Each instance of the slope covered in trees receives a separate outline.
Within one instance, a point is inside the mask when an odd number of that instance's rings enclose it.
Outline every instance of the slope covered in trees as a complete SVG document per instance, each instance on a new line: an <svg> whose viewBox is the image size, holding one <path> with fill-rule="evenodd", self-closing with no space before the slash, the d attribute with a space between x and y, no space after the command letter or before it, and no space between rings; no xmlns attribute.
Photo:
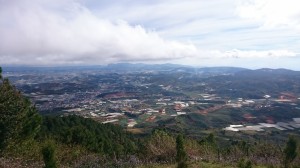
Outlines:
<svg viewBox="0 0 300 168"><path fill-rule="evenodd" d="M134 153L136 149L133 138L120 127L108 124L100 124L95 121L76 116L61 117L57 116L50 116L42 117L28 99L10 83L8 79L3 79L1 74L2 70L0 67L0 157L0 167L5 166L9 166L4 159L21 158L35 162L42 162L42 154L46 158L51 158L62 157L59 159L65 159L70 156L62 156L58 153L64 153L63 150L70 151L77 156L73 159L80 157L84 154L100 154L100 155L114 158L118 158ZM56 153L60 156L51 156ZM50 149L48 144L53 144Z"/></svg>
<svg viewBox="0 0 300 168"><path fill-rule="evenodd" d="M0 153L7 148L30 139L34 138L37 133L38 133L40 128L41 118L37 111L30 101L21 94L15 87L11 85L8 79L3 79L1 75L1 69L0 72L0 115L1 113L0 120Z"/></svg>
<svg viewBox="0 0 300 168"><path fill-rule="evenodd" d="M113 156L118 156L132 154L136 148L133 139L129 134L125 133L121 127L113 125L107 124L101 124L93 120L89 119L85 119L81 117L77 116L55 117L48 116L43 118L42 129L40 133L40 138L45 139L52 138L62 143L68 144L81 145L93 152Z"/></svg>

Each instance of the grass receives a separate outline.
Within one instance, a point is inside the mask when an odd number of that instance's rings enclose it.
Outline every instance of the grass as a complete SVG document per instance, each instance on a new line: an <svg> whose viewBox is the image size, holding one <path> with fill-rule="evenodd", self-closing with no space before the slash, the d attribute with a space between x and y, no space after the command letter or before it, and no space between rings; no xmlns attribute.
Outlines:
<svg viewBox="0 0 300 168"><path fill-rule="evenodd" d="M189 164L189 168L234 168L234 166L232 165L227 165L212 163L201 162L197 162L195 163L191 163ZM144 165L138 168L176 168L177 166L177 164L150 164L148 165ZM267 167L261 166L253 166L253 168L265 168Z"/></svg>
<svg viewBox="0 0 300 168"><path fill-rule="evenodd" d="M145 131L141 128L129 128L125 129L129 132L130 132L134 134L143 134L144 132Z"/></svg>
<svg viewBox="0 0 300 168"><path fill-rule="evenodd" d="M209 163L199 162L201 163L197 163L189 164L189 168L200 168L198 167L203 168L232 168L232 166L228 166L228 167L223 165L217 164ZM176 168L177 166L177 164L168 165L166 164L155 164L151 165L146 165L139 168Z"/></svg>

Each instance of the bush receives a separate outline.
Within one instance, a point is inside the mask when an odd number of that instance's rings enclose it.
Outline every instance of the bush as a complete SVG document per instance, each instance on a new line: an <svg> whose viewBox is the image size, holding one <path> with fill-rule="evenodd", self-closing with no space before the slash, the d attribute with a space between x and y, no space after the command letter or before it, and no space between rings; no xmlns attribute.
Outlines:
<svg viewBox="0 0 300 168"><path fill-rule="evenodd" d="M57 164L55 156L55 147L53 143L48 143L43 147L42 151L43 159L45 164L45 168L56 168L57 166Z"/></svg>

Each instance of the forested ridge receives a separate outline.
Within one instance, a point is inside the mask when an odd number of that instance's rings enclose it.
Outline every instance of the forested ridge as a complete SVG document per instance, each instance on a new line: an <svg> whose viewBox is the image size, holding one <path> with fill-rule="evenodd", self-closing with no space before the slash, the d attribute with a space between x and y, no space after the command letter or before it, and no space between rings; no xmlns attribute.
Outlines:
<svg viewBox="0 0 300 168"><path fill-rule="evenodd" d="M135 149L134 141L133 137L129 134L123 131L121 127L109 124L100 124L95 121L91 119L85 119L81 117L76 116L60 117L56 117L48 116L43 118L43 122L41 132L38 138L47 139L52 138L59 142L71 145L73 144L77 145L81 145L90 151L111 156L120 156L124 155L133 154Z"/></svg>
<svg viewBox="0 0 300 168"><path fill-rule="evenodd" d="M265 140L255 141L251 141L236 139L232 139L225 141L211 134L197 139L189 137L185 137L182 132L171 132L162 128L155 129L148 135L138 136L127 132L121 127L110 124L102 124L90 119L83 118L78 116L41 116L36 109L27 98L22 95L8 80L2 77L0 67L0 167L100 167L209 167L287 167L299 167L300 163L300 151L298 143L299 137L292 135L283 144L270 142Z"/></svg>

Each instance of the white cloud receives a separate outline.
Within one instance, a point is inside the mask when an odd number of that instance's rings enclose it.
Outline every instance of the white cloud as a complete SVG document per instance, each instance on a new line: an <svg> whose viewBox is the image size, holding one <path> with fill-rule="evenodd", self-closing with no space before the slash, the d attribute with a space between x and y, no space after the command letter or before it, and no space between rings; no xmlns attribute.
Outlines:
<svg viewBox="0 0 300 168"><path fill-rule="evenodd" d="M218 50L201 50L196 57L192 57L191 59L196 59L200 60L204 58L208 59L212 59L217 58L215 59L233 58L237 59L250 58L293 58L298 57L299 53L292 52L287 50L266 50L262 51L252 50L242 50L234 49L232 50L228 50L224 51Z"/></svg>
<svg viewBox="0 0 300 168"><path fill-rule="evenodd" d="M299 33L292 25L288 26L275 26L271 29L264 29L261 27L266 27L263 19L258 16L256 20L251 15L259 15L257 11L253 10L248 12L249 16L245 16L248 7L261 1L247 0L215 0L211 1L203 0L183 0L146 1L126 1L126 8L124 8L124 4L116 3L116 0L110 0L113 2L104 5L99 1L89 0L94 2L89 6L98 6L92 9L98 16L113 19L122 19L127 21L132 24L139 23L150 29L156 30L159 35L165 38L174 40L191 41L198 47L205 50L209 49L228 50L235 48L242 50L289 50L299 52L299 45L300 37ZM300 11L296 1L287 0L287 6L293 6L295 12ZM275 12L286 16L290 16L288 9ZM270 18L273 12L269 12ZM297 16L295 21L298 21ZM277 1L280 3L284 1ZM277 16L273 18L276 20Z"/></svg>
<svg viewBox="0 0 300 168"><path fill-rule="evenodd" d="M247 50L239 50L236 49L232 50L223 51L217 50L207 50L201 52L202 55L198 57L183 58L178 60L174 60L174 63L206 67L221 66L231 66L249 68L257 69L260 68L288 68L296 70L300 70L298 65L300 61L299 54L285 50L269 50L265 51ZM202 59L205 57L210 59Z"/></svg>
<svg viewBox="0 0 300 168"><path fill-rule="evenodd" d="M0 59L1 63L14 64L29 64L33 63L42 64L64 64L68 63L97 64L124 61L137 61L158 60L175 59L193 56L198 52L194 45L180 42L162 39L156 32L146 30L142 27L138 25L132 26L123 21L114 22L97 17L86 8L76 3L65 4L61 3L59 7L55 6L52 8L44 7L48 4L36 4L40 1L28 1L21 3L10 3L1 9L0 20ZM53 3L59 3L58 1Z"/></svg>
<svg viewBox="0 0 300 168"><path fill-rule="evenodd" d="M267 12L261 12L256 15L251 15L252 11L261 10L256 8L258 1L253 3L243 3L238 5L239 16L236 16L234 0L202 1L189 0L185 1L176 0L162 1L128 1L124 4L118 1L72 0L16 0L0 1L0 64L56 65L61 64L104 64L118 62L174 62L182 60L193 60L188 62L192 64L199 63L211 59L219 59L219 62L213 62L217 65L225 62L224 58L228 59L237 58L242 59L255 58L282 58L298 56L299 36L295 36L295 32L273 29L269 31L258 29L260 24L271 23L275 25L282 24L284 19L277 23L269 21L271 17ZM291 18L298 13L293 9L290 14L285 14L283 18Z"/></svg>
<svg viewBox="0 0 300 168"><path fill-rule="evenodd" d="M260 51L252 50L244 51L235 49L233 50L222 52L218 51L212 52L214 56L215 55L216 55L222 58L266 58L268 57L273 58L290 57L296 57L297 55L298 54L287 50L274 50Z"/></svg>
<svg viewBox="0 0 300 168"><path fill-rule="evenodd" d="M298 29L299 31L300 27L300 2L297 0L242 0L239 5L238 8L238 13L241 17L245 18L254 19L262 22L264 28L265 28L288 27Z"/></svg>

